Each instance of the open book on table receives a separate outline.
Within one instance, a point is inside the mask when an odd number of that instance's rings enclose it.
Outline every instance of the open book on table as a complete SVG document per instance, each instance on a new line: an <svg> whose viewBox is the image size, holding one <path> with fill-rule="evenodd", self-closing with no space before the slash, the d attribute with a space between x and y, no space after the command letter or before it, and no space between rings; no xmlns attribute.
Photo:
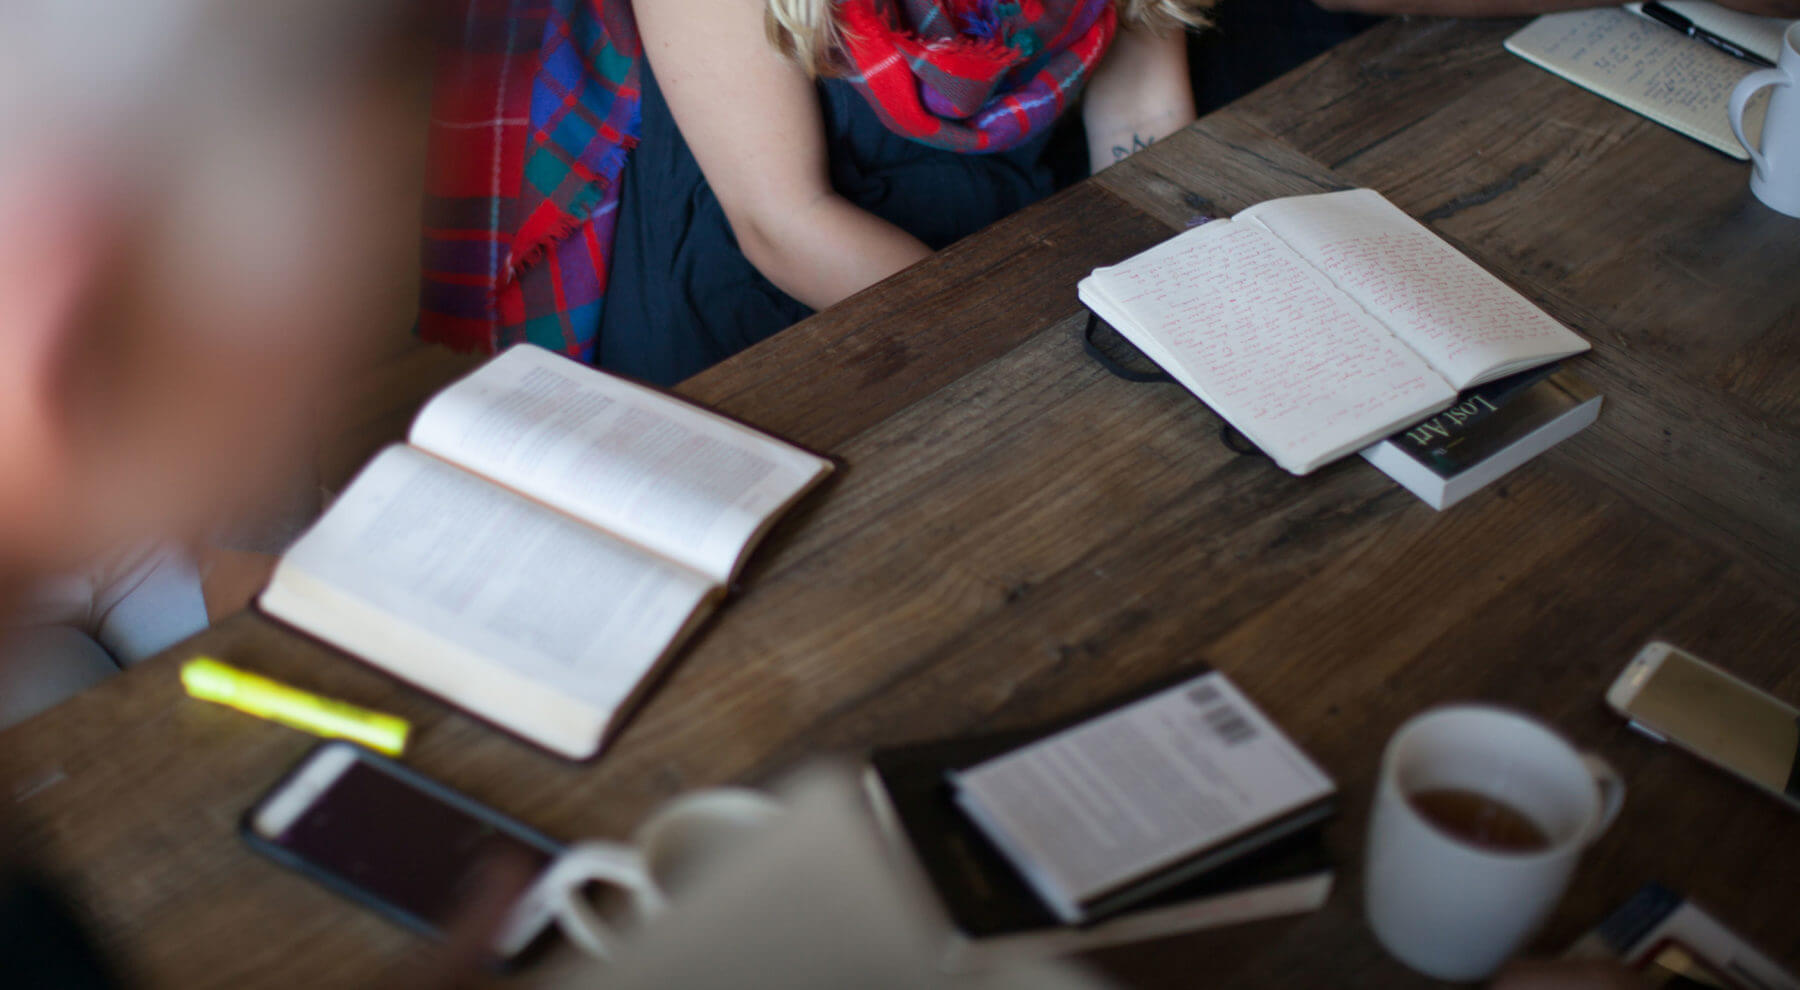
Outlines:
<svg viewBox="0 0 1800 990"><path fill-rule="evenodd" d="M1097 269L1079 283L1080 300L1286 469L1303 475L1451 404L1462 389L1588 349L1590 345L1371 189L1267 200L1228 219L1211 221L1114 266Z"/></svg>
<svg viewBox="0 0 1800 990"><path fill-rule="evenodd" d="M829 461L676 399L527 345L514 347L432 399L416 418L407 441L381 452L282 560L259 603L264 611L545 747L572 758L590 757L651 682L651 673L704 618L774 520L833 469Z"/></svg>

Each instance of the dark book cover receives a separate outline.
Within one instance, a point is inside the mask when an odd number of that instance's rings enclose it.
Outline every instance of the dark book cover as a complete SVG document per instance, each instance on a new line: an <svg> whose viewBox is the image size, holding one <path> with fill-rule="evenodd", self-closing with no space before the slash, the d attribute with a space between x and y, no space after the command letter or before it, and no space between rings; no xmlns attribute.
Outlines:
<svg viewBox="0 0 1800 990"><path fill-rule="evenodd" d="M1561 417L1594 398L1597 393L1582 380L1553 363L1478 386L1463 392L1454 405L1389 437L1391 444L1446 481L1500 452L1534 430Z"/></svg>
<svg viewBox="0 0 1800 990"><path fill-rule="evenodd" d="M1564 959L1614 958L1641 975L1644 986L1714 988L1721 990L1798 990L1800 981L1773 959L1756 949L1724 922L1677 891L1651 881L1565 952Z"/></svg>
<svg viewBox="0 0 1800 990"><path fill-rule="evenodd" d="M971 766L1057 730L1049 730L936 741L876 750L870 758L871 775L885 794L896 827L910 845L955 926L970 940L1066 928L1049 907L1043 904L1005 856L957 806L946 772ZM1317 828L1307 828L1132 904L1120 919L1153 912L1158 909L1286 881L1329 873L1333 866Z"/></svg>

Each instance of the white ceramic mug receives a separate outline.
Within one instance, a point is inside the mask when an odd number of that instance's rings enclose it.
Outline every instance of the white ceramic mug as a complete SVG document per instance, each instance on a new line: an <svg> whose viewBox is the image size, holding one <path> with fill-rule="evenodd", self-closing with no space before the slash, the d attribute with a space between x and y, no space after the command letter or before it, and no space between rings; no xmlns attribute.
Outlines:
<svg viewBox="0 0 1800 990"><path fill-rule="evenodd" d="M1492 974L1538 927L1559 901L1581 851L1611 825L1622 804L1624 787L1617 773L1595 755L1579 753L1551 729L1524 715L1491 706L1459 705L1430 710L1408 721L1393 736L1384 753L1370 820L1365 880L1365 912L1375 935L1392 955L1422 973L1446 980L1477 980ZM1424 816L1413 801L1418 792L1442 789L1473 791L1527 816L1546 840L1529 850L1503 851L1452 833Z"/></svg>
<svg viewBox="0 0 1800 990"><path fill-rule="evenodd" d="M1748 151L1752 161L1751 191L1766 205L1789 216L1800 217L1800 21L1786 29L1776 67L1751 73L1740 81L1732 92L1729 107L1730 122L1738 139ZM1760 147L1747 138L1743 124L1745 108L1754 94L1766 87L1776 87L1769 101L1761 133Z"/></svg>
<svg viewBox="0 0 1800 990"><path fill-rule="evenodd" d="M570 845L523 894L496 942L496 951L505 958L524 948L547 924L555 923L576 945L598 958L609 958L616 933L591 902L586 888L593 882L617 891L636 922L643 923L664 912L667 897L677 897L693 877L732 855L733 851L765 830L780 816L782 805L761 792L742 788L713 788L685 794L660 808L635 831L630 844L594 840Z"/></svg>

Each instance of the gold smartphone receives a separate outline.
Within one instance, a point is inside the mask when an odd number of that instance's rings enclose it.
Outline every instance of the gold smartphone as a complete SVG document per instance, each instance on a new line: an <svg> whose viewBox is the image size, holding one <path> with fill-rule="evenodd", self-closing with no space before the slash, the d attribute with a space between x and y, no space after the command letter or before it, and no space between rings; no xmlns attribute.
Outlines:
<svg viewBox="0 0 1800 990"><path fill-rule="evenodd" d="M1647 645L1633 658L1607 692L1608 704L1630 720L1633 727L1660 741L1671 742L1760 787L1800 810L1800 711L1667 642L1656 641Z"/></svg>

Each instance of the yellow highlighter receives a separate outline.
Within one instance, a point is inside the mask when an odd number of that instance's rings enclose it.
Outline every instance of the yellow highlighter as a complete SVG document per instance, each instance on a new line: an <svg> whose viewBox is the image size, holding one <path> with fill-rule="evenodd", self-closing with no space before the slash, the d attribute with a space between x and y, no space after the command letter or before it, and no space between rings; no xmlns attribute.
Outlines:
<svg viewBox="0 0 1800 990"><path fill-rule="evenodd" d="M203 656L187 661L181 668L182 683L190 696L220 704L306 732L324 737L349 739L392 756L401 755L411 726L406 720L307 692Z"/></svg>

